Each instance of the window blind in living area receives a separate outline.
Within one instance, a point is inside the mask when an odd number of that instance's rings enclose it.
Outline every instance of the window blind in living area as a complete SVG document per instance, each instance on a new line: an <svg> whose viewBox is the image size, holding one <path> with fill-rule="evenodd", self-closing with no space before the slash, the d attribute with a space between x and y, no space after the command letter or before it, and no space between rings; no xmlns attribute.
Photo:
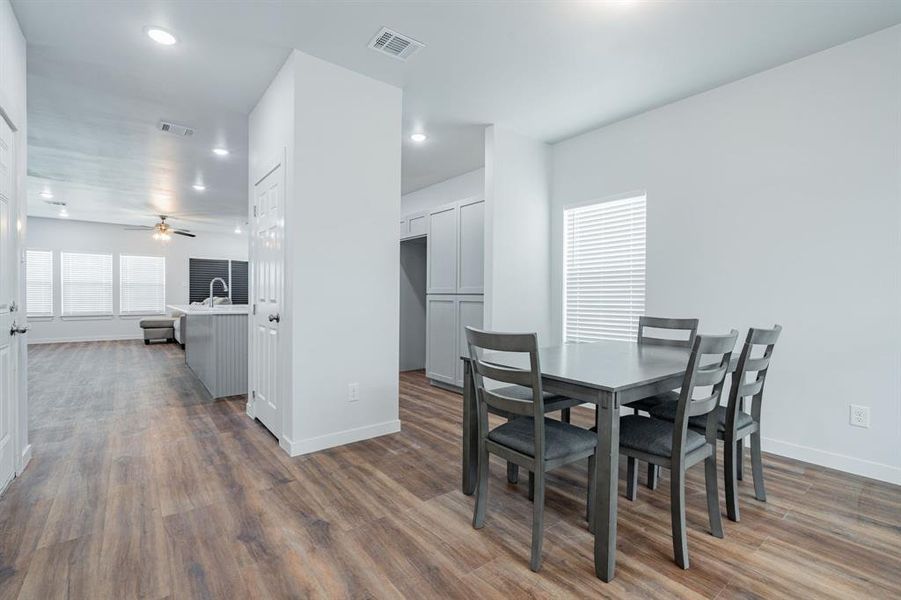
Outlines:
<svg viewBox="0 0 901 600"><path fill-rule="evenodd" d="M165 257L120 255L120 314L163 314L166 310L166 293L165 282L166 270Z"/></svg>
<svg viewBox="0 0 901 600"><path fill-rule="evenodd" d="M53 316L53 252L40 250L26 250L26 299L27 317Z"/></svg>
<svg viewBox="0 0 901 600"><path fill-rule="evenodd" d="M636 340L638 321L645 309L646 217L646 197L641 195L571 208L564 210L564 337L566 342L584 342L602 340Z"/></svg>
<svg viewBox="0 0 901 600"><path fill-rule="evenodd" d="M62 316L112 315L113 311L112 255L106 254L68 253L63 252L60 259L61 278Z"/></svg>

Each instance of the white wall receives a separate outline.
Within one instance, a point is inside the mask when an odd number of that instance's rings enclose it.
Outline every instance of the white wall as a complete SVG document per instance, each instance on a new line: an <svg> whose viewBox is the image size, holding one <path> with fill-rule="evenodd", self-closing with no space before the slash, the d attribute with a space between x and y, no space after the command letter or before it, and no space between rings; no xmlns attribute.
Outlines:
<svg viewBox="0 0 901 600"><path fill-rule="evenodd" d="M60 252L92 252L113 254L113 309L118 313L119 299L118 254L166 257L166 304L188 304L188 258L217 258L247 261L248 243L246 235L205 233L197 232L197 238L175 236L168 242L154 241L149 232L127 231L120 225L29 217L26 249L54 250L54 318L29 318L28 343L99 340L139 339L144 336L137 323L143 317L129 316L95 317L85 318L60 317L61 311L59 276Z"/></svg>
<svg viewBox="0 0 901 600"><path fill-rule="evenodd" d="M647 314L667 316L698 316L702 332L716 332L781 323L784 327L768 379L763 418L765 450L901 484L901 277L901 186L899 180L901 133L901 27L895 27L553 146L553 221L552 232L555 336L561 332L562 210L566 205L636 190L647 191L648 221ZM863 429L848 426L850 402L871 408L871 428Z"/></svg>
<svg viewBox="0 0 901 600"><path fill-rule="evenodd" d="M400 218L401 90L296 51L294 51L250 117L251 185L259 178L253 166L288 147L286 203L286 306L282 331L289 348L281 362L289 396L281 443L293 456L398 430L398 351L399 269L397 224ZM359 384L359 401L348 402L348 384Z"/></svg>
<svg viewBox="0 0 901 600"><path fill-rule="evenodd" d="M485 325L489 330L517 332L538 332L541 345L550 344L549 194L550 178L548 145L544 143L495 126L486 128L485 211Z"/></svg>
<svg viewBox="0 0 901 600"><path fill-rule="evenodd" d="M481 168L426 187L402 196L401 201L401 214L406 215L426 211L438 206L476 196L483 197L485 184L485 169Z"/></svg>
<svg viewBox="0 0 901 600"><path fill-rule="evenodd" d="M21 257L25 232L25 216L27 211L26 188L27 164L27 105L26 82L26 42L8 0L0 0L0 109L5 112L15 129L16 195L12 205L12 217L16 219L16 226L13 230L17 236L12 244L13 256ZM14 443L17 447L16 472L20 474L30 460L31 450L28 439L27 384L27 348L23 336L17 336L17 353L18 377L16 387L17 404L14 416L17 424ZM24 268L19 260L18 276L13 278L15 289L10 290L18 300L20 306L24 304ZM17 285L20 280L23 285Z"/></svg>

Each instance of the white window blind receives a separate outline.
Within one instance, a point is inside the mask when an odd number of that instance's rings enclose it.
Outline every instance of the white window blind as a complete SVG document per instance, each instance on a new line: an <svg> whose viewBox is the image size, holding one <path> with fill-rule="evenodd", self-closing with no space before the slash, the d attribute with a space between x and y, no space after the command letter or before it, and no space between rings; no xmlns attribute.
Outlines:
<svg viewBox="0 0 901 600"><path fill-rule="evenodd" d="M62 316L111 315L113 311L112 288L112 254L61 253L61 278Z"/></svg>
<svg viewBox="0 0 901 600"><path fill-rule="evenodd" d="M161 314L165 312L165 258L161 257L120 255L120 314Z"/></svg>
<svg viewBox="0 0 901 600"><path fill-rule="evenodd" d="M26 255L26 294L27 316L53 316L53 251L27 250Z"/></svg>
<svg viewBox="0 0 901 600"><path fill-rule="evenodd" d="M600 340L636 340L639 318L645 311L646 200L644 195L568 209L564 213L564 326L565 342L584 342Z"/></svg>

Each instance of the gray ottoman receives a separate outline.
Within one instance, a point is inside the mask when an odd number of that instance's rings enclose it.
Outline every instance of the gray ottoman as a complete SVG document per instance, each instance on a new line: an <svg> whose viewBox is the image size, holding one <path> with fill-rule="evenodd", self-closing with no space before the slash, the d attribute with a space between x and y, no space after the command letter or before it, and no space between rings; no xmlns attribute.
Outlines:
<svg viewBox="0 0 901 600"><path fill-rule="evenodd" d="M174 326L174 319L170 318L152 318L139 321L139 326L143 329L145 344L149 345L151 340L163 340L167 342L174 341L175 337Z"/></svg>

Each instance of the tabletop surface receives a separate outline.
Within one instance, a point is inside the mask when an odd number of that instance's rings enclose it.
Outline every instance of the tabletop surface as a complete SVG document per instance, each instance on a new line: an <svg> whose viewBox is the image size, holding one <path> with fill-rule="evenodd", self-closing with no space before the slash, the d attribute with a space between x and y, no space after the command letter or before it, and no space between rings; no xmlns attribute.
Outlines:
<svg viewBox="0 0 901 600"><path fill-rule="evenodd" d="M539 348L540 367L543 377L607 391L617 392L667 379L684 374L690 353L689 349L644 345L623 341L600 341L588 343L574 343ZM496 352L487 352L483 360L510 367L528 368L528 355Z"/></svg>

